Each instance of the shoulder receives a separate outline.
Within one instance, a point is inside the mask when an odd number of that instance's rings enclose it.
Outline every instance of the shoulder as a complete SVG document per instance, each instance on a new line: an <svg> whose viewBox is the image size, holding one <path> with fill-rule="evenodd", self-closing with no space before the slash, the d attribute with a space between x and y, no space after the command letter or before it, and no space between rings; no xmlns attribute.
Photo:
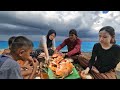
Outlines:
<svg viewBox="0 0 120 90"><path fill-rule="evenodd" d="M82 40L81 39L77 37L77 39L76 40L80 42L82 42Z"/></svg>
<svg viewBox="0 0 120 90"><path fill-rule="evenodd" d="M96 47L96 48L101 46L100 43L96 43L95 42L94 47Z"/></svg>
<svg viewBox="0 0 120 90"><path fill-rule="evenodd" d="M67 42L70 41L70 40L71 39L67 38L63 41Z"/></svg>
<svg viewBox="0 0 120 90"><path fill-rule="evenodd" d="M110 50L113 50L113 53L116 53L114 54L120 56L120 45L114 44Z"/></svg>
<svg viewBox="0 0 120 90"><path fill-rule="evenodd" d="M0 55L4 52L4 48L3 50L0 50Z"/></svg>
<svg viewBox="0 0 120 90"><path fill-rule="evenodd" d="M93 45L98 46L100 45L100 43L96 43Z"/></svg>
<svg viewBox="0 0 120 90"><path fill-rule="evenodd" d="M40 38L43 39L41 38L46 38L46 36L45 35L41 35Z"/></svg>
<svg viewBox="0 0 120 90"><path fill-rule="evenodd" d="M4 49L3 53L1 54L6 54L10 53L10 49Z"/></svg>
<svg viewBox="0 0 120 90"><path fill-rule="evenodd" d="M114 44L113 47L114 48L118 50L120 50L120 45Z"/></svg>
<svg viewBox="0 0 120 90"><path fill-rule="evenodd" d="M46 37L47 36L44 35L40 36L41 43L42 42L46 41Z"/></svg>
<svg viewBox="0 0 120 90"><path fill-rule="evenodd" d="M117 48L120 48L120 45L116 44L112 45Z"/></svg>
<svg viewBox="0 0 120 90"><path fill-rule="evenodd" d="M7 69L14 68L19 68L20 67L18 63L14 60L8 57L8 59L3 63L2 67Z"/></svg>

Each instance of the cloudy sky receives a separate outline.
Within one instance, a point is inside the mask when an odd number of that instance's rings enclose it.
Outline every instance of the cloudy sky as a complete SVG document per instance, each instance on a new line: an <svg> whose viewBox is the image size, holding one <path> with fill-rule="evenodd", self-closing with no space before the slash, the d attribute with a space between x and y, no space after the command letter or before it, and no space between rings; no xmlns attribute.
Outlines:
<svg viewBox="0 0 120 90"><path fill-rule="evenodd" d="M26 36L32 40L36 41L40 41L39 40L40 35L46 35L49 29L55 29L57 33L56 41L57 40L61 40L65 39L68 35L69 30L74 28L75 29L77 30L78 34L78 35L82 40L83 41L97 41L98 39L98 32L101 27L108 25L114 27L116 34L116 40L120 40L120 11L111 11L103 13L103 11L0 11L0 41L8 40L9 37L14 36L22 35Z"/></svg>

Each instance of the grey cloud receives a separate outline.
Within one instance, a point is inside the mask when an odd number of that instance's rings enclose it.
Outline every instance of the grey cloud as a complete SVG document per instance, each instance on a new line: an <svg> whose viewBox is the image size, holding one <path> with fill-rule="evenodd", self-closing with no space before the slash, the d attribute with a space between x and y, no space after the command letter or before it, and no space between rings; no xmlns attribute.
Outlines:
<svg viewBox="0 0 120 90"><path fill-rule="evenodd" d="M98 30L94 30L96 29L94 28L98 26L94 26L94 22L100 23L101 24L97 24L102 26L106 25L110 25L113 26L116 30L116 32L119 33L119 17L120 13L116 14L115 18L118 20L114 20L114 18L113 17L115 12L110 12L113 14L110 14L111 19L107 18L108 17L104 18L101 15L100 17L101 12L97 11L58 11L54 12L38 11L34 12L28 11L0 11L0 34L3 35L32 35L32 36L36 35L40 36L39 35L47 34L48 30L51 29L55 29L57 33L57 37L58 36L60 37L56 39L62 38L60 39L62 40L63 38L61 37L65 37L64 38L68 36L69 30L73 28L77 30L78 32L78 36L83 39L86 40L97 40L99 28ZM103 19L103 22L101 22L99 21ZM118 36L120 34L116 35ZM37 39L35 38L34 38L35 40Z"/></svg>

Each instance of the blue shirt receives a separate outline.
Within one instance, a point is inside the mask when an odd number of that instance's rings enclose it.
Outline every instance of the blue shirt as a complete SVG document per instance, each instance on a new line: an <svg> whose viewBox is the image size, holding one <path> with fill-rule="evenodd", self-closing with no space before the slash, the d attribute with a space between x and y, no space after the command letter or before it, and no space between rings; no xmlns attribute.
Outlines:
<svg viewBox="0 0 120 90"><path fill-rule="evenodd" d="M3 55L0 57L0 61L1 61L5 60L5 62L4 62L0 68L0 79L23 79L23 77L22 77L19 64L14 60L11 58L5 55ZM8 59L6 60L4 59Z"/></svg>

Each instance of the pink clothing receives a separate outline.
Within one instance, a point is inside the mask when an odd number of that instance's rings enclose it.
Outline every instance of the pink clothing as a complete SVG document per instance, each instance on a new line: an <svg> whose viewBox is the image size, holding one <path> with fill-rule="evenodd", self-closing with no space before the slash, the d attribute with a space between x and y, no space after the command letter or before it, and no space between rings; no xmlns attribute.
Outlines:
<svg viewBox="0 0 120 90"><path fill-rule="evenodd" d="M62 44L61 44L55 49L59 51L60 50L67 45L68 50L68 54L67 52L69 58L70 56L74 55L81 54L81 41L78 37L74 42L70 41L70 39L68 38L64 40Z"/></svg>

